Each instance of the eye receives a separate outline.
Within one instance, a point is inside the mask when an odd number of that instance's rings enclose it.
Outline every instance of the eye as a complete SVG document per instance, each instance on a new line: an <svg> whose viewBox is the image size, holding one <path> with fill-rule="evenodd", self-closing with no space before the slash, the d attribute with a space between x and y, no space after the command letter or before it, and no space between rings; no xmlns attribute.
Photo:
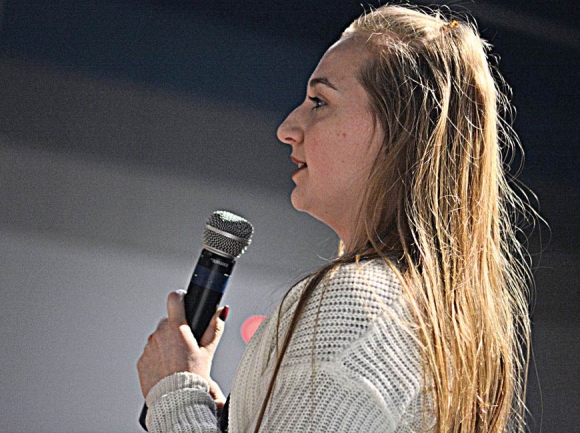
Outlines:
<svg viewBox="0 0 580 433"><path fill-rule="evenodd" d="M317 97L310 97L309 95L308 99L315 105L312 108L312 110L316 110L326 105L327 105L326 102Z"/></svg>

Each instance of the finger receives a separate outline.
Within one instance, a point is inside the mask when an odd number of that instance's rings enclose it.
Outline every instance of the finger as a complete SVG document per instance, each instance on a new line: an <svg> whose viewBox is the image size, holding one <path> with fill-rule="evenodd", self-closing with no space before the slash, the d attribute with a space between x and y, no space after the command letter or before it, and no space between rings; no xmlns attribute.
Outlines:
<svg viewBox="0 0 580 433"><path fill-rule="evenodd" d="M213 352L219 343L225 326L225 322L224 321L227 316L229 312L229 305L218 309L212 318L209 324L200 341L200 346L205 348Z"/></svg>
<svg viewBox="0 0 580 433"><path fill-rule="evenodd" d="M157 338L159 334L163 332L163 331L168 325L168 318L164 318L159 321L157 326L155 330L152 334L149 335L147 342L150 343L155 339Z"/></svg>
<svg viewBox="0 0 580 433"><path fill-rule="evenodd" d="M183 302L185 292L181 291L174 291L169 294L167 304L168 317L168 321L180 325L186 323L186 318L184 306L184 300Z"/></svg>
<svg viewBox="0 0 580 433"><path fill-rule="evenodd" d="M226 402L226 398L218 384L210 378L209 382L210 388L210 394L214 400L216 404L216 408L218 417L221 416L222 411L225 403Z"/></svg>
<svg viewBox="0 0 580 433"><path fill-rule="evenodd" d="M221 309L221 312L218 317L219 317L219 319L225 322L229 313L230 308L229 308L228 304Z"/></svg>

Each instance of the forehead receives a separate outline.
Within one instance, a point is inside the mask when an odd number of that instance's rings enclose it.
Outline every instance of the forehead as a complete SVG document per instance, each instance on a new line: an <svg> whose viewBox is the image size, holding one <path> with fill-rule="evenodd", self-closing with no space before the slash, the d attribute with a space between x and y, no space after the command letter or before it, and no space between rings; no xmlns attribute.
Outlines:
<svg viewBox="0 0 580 433"><path fill-rule="evenodd" d="M328 49L321 59L317 67L313 73L311 78L326 77L340 88L340 83L347 84L353 82L357 82L357 76L363 63L367 58L369 54L363 39L352 36L348 36L340 39Z"/></svg>

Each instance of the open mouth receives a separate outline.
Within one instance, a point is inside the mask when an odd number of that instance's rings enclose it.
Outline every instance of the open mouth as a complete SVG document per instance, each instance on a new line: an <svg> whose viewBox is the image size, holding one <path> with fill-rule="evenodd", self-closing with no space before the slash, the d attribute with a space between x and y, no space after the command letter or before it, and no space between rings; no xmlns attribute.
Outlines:
<svg viewBox="0 0 580 433"><path fill-rule="evenodd" d="M300 163L299 165L298 163L298 168L292 173L292 177L293 177L298 173L304 170L308 166L304 163Z"/></svg>
<svg viewBox="0 0 580 433"><path fill-rule="evenodd" d="M306 167L308 165L303 161L299 160L296 158L292 156L291 155L291 160L298 166L298 170L299 170Z"/></svg>
<svg viewBox="0 0 580 433"><path fill-rule="evenodd" d="M293 157L291 157L291 160L297 165L297 169L293 172L292 176L294 177L295 174L301 171L306 168L307 168L307 164L304 162L297 159Z"/></svg>

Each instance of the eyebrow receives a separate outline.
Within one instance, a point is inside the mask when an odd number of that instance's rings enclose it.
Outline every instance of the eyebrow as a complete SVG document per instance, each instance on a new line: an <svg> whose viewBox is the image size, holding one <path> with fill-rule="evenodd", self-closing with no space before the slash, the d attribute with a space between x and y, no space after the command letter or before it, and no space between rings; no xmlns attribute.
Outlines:
<svg viewBox="0 0 580 433"><path fill-rule="evenodd" d="M329 87L335 90L336 91L338 91L337 87L330 82L328 78L324 77L315 77L317 78L312 78L309 82L309 87L312 88L319 84L321 84Z"/></svg>

